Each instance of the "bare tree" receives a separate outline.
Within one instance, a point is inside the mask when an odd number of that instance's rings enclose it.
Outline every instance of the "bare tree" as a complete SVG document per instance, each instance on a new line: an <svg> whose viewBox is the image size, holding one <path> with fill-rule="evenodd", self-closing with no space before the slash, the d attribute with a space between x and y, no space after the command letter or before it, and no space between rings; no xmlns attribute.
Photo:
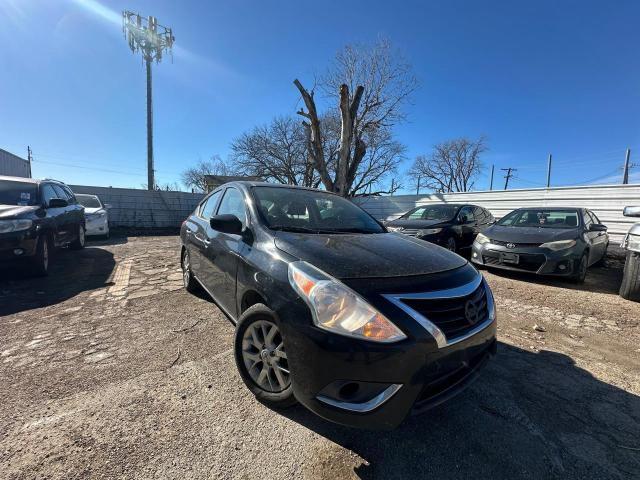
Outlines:
<svg viewBox="0 0 640 480"><path fill-rule="evenodd" d="M317 109L314 90L307 90L297 78L294 83L300 93L306 109L300 109L297 113L307 119L302 123L305 129L310 159L325 188L344 196L351 196L359 189L352 188L360 172L377 170L362 165L368 149L374 147L366 141L390 136L391 128L405 118L403 107L417 87L417 82L412 73L411 66L392 50L389 43L383 40L372 46L348 46L338 53L334 64L319 81L319 88L330 98L338 101L340 123L339 140L336 153L326 151L326 132ZM386 156L372 155L369 160L388 158Z"/></svg>
<svg viewBox="0 0 640 480"><path fill-rule="evenodd" d="M276 117L267 125L257 127L234 140L231 145L233 162L238 172L244 175L255 176L285 184L309 186L317 186L319 182L318 177L308 158L307 145L304 129L301 124L291 117Z"/></svg>
<svg viewBox="0 0 640 480"><path fill-rule="evenodd" d="M181 181L186 187L191 188L199 192L206 192L206 175L233 175L236 171L218 155L214 155L208 160L199 160L196 166L184 170L181 175Z"/></svg>
<svg viewBox="0 0 640 480"><path fill-rule="evenodd" d="M480 160L480 155L487 150L486 141L484 137L474 140L464 137L445 141L434 146L433 152L428 156L421 155L417 157L410 171L411 176L419 181L421 185L440 193L465 192L473 188L476 178L482 168L482 164Z"/></svg>

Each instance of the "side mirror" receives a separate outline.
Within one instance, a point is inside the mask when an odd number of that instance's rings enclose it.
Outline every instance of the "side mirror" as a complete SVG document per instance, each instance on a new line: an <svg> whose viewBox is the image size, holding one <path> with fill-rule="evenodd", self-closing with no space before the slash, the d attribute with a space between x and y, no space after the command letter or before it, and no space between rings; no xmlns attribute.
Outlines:
<svg viewBox="0 0 640 480"><path fill-rule="evenodd" d="M103 207L105 210L108 210L112 208L112 205L110 204L104 204Z"/></svg>
<svg viewBox="0 0 640 480"><path fill-rule="evenodd" d="M624 216L633 217L640 217L640 206L628 206L624 208L623 214Z"/></svg>
<svg viewBox="0 0 640 480"><path fill-rule="evenodd" d="M225 233L239 235L242 233L243 227L242 223L237 216L230 214L225 214L221 215L217 215L210 218L210 225L212 229Z"/></svg>
<svg viewBox="0 0 640 480"><path fill-rule="evenodd" d="M599 232L606 232L608 228L605 225L601 224L591 224L589 228L590 231Z"/></svg>
<svg viewBox="0 0 640 480"><path fill-rule="evenodd" d="M63 208L68 206L68 201L63 199L55 198L54 198L49 201L47 208Z"/></svg>

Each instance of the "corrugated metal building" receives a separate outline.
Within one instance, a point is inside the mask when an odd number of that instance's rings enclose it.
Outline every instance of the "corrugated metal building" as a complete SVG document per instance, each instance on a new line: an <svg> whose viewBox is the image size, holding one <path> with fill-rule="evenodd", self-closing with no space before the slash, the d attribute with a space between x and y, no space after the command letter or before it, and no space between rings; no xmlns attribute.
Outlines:
<svg viewBox="0 0 640 480"><path fill-rule="evenodd" d="M31 178L31 169L28 161L20 157L2 149L0 149L0 175L10 176Z"/></svg>
<svg viewBox="0 0 640 480"><path fill-rule="evenodd" d="M583 207L591 209L608 228L613 241L619 241L637 219L622 216L624 206L640 205L640 184L633 185L602 185L524 189L502 190L444 194L406 195L357 198L353 200L378 219L384 220L397 217L419 205L438 203L468 203L481 206L489 210L498 219L516 208L527 207Z"/></svg>

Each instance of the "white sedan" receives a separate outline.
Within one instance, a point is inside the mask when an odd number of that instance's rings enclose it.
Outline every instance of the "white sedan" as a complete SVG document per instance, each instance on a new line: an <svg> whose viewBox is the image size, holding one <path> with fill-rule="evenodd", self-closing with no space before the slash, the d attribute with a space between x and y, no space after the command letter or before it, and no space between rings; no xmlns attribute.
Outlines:
<svg viewBox="0 0 640 480"><path fill-rule="evenodd" d="M86 236L109 236L108 211L109 206L102 203L98 196L85 194L76 194L77 201L85 208L86 226Z"/></svg>

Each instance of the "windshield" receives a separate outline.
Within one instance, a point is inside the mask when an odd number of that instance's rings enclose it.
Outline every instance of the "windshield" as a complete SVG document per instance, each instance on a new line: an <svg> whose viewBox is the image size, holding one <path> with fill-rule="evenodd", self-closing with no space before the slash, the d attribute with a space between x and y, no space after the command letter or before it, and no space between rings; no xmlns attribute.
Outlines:
<svg viewBox="0 0 640 480"><path fill-rule="evenodd" d="M101 204L97 197L89 195L85 195L77 194L76 197L79 203L86 208L102 208Z"/></svg>
<svg viewBox="0 0 640 480"><path fill-rule="evenodd" d="M526 227L553 228L561 228L568 229L575 228L579 225L578 216L578 212L573 210L535 209L524 209L513 211L501 219L497 224L503 226Z"/></svg>
<svg viewBox="0 0 640 480"><path fill-rule="evenodd" d="M453 219L459 207L450 205L433 205L431 206L422 206L408 212L401 217L402 219L419 220L439 220L444 221Z"/></svg>
<svg viewBox="0 0 640 480"><path fill-rule="evenodd" d="M316 191L288 188L260 187L254 187L253 192L257 202L258 209L265 224L271 229L312 233L384 233L384 229L368 214L346 199L330 194Z"/></svg>
<svg viewBox="0 0 640 480"><path fill-rule="evenodd" d="M0 180L0 204L5 205L28 206L36 205L37 199L37 185L33 183L10 181L4 181Z"/></svg>

